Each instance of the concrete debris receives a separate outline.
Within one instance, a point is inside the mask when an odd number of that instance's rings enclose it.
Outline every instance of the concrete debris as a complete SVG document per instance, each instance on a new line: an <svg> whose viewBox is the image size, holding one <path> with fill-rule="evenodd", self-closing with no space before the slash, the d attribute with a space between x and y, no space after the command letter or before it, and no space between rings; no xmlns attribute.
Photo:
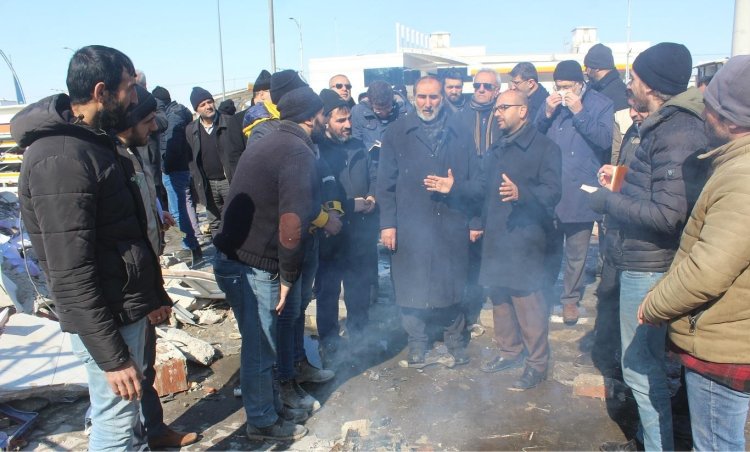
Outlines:
<svg viewBox="0 0 750 452"><path fill-rule="evenodd" d="M193 325L198 325L195 321L196 316L188 310L179 304L174 304L172 307L172 313L174 318L181 322ZM171 318L170 319L170 326L175 326L177 325L172 325Z"/></svg>
<svg viewBox="0 0 750 452"><path fill-rule="evenodd" d="M184 331L174 328L157 328L156 331L158 336L171 342L191 361L207 366L215 359L216 351L211 344L202 340L196 338Z"/></svg>
<svg viewBox="0 0 750 452"><path fill-rule="evenodd" d="M369 436L370 422L368 419L358 419L360 420L349 421L344 423L341 428L341 434L342 438L351 438L352 436L362 438Z"/></svg>
<svg viewBox="0 0 750 452"><path fill-rule="evenodd" d="M203 298L215 300L221 300L225 299L225 294L221 291L216 283L213 273L195 270L189 270L185 264L181 264L162 270L163 277L166 282L177 280L185 285L193 296L197 298Z"/></svg>
<svg viewBox="0 0 750 452"><path fill-rule="evenodd" d="M157 392L160 397L188 390L187 369L187 364L185 355L171 342L165 339L159 338L156 345L156 361L154 366L156 374L154 386Z"/></svg>
<svg viewBox="0 0 750 452"><path fill-rule="evenodd" d="M614 392L614 381L599 374L594 374L584 373L575 377L573 384L573 391L574 395L578 396L596 398L603 400L609 397L611 397Z"/></svg>
<svg viewBox="0 0 750 452"><path fill-rule="evenodd" d="M204 309L200 310L196 310L193 314L198 316L198 323L204 325L211 325L219 323L223 320L223 316L215 310L211 309Z"/></svg>

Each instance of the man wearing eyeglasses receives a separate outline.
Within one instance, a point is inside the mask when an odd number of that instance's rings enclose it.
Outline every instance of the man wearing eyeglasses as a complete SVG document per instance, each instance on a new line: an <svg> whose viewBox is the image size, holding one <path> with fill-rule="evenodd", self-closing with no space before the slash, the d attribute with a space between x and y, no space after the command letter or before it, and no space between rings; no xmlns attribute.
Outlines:
<svg viewBox="0 0 750 452"><path fill-rule="evenodd" d="M601 217L589 207L586 193L580 187L584 185L596 186L599 166L609 161L608 152L612 144L613 104L607 97L595 91L585 89L582 67L576 60L566 60L559 63L554 72L555 92L546 99L544 110L540 110L536 119L537 128L562 149L562 198L555 210L555 226L552 230L548 245L550 254L547 260L547 295L551 306L554 301L552 291L560 271L564 254L566 265L563 270L563 290L559 300L563 307L563 319L566 325L575 325L580 317L577 305L582 296L584 268L594 221Z"/></svg>
<svg viewBox="0 0 750 452"><path fill-rule="evenodd" d="M533 123L537 115L539 110L544 104L549 94L545 87L538 83L538 74L534 65L529 62L520 62L510 72L511 79L509 89L513 90L517 90L525 94L528 99L528 115L529 121Z"/></svg>
<svg viewBox="0 0 750 452"><path fill-rule="evenodd" d="M343 100L347 102L347 106L351 109L356 104L352 96L352 85L350 81L346 75L341 74L337 74L330 78L329 83L329 88L337 93Z"/></svg>

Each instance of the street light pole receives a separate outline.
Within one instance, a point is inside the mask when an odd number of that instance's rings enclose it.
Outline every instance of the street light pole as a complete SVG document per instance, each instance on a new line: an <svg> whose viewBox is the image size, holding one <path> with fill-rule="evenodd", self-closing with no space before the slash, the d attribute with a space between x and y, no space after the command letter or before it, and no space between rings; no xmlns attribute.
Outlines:
<svg viewBox="0 0 750 452"><path fill-rule="evenodd" d="M276 64L275 44L274 21L273 0L268 0L269 10L269 22L270 42L271 64L271 72L275 73L277 69Z"/></svg>
<svg viewBox="0 0 750 452"><path fill-rule="evenodd" d="M631 0L627 0L627 16L626 39L626 56L625 79L625 83L628 83L630 80L630 67L631 45Z"/></svg>
<svg viewBox="0 0 750 452"><path fill-rule="evenodd" d="M224 69L223 58L223 54L222 35L221 30L220 7L220 0L217 0L217 8L218 28L219 40L220 68L221 72L222 94L222 102L226 97L225 82Z"/></svg>
<svg viewBox="0 0 750 452"><path fill-rule="evenodd" d="M0 50L0 55L4 60L11 72L13 78L16 95L18 104L26 104L26 99L19 78L10 60L2 50Z"/></svg>
<svg viewBox="0 0 750 452"><path fill-rule="evenodd" d="M300 72L304 79L304 68L303 45L303 37L301 23L297 19L293 17L289 17L290 20L294 21L298 29L299 35L299 48L300 68Z"/></svg>

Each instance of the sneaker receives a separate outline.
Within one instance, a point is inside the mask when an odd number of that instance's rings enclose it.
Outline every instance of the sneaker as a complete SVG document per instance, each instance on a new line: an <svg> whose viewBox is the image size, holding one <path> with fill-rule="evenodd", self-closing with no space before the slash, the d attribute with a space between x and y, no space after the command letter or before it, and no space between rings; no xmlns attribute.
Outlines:
<svg viewBox="0 0 750 452"><path fill-rule="evenodd" d="M293 380L279 382L280 397L283 404L288 407L296 409L303 409L307 411L317 411L321 405L317 400L308 394Z"/></svg>
<svg viewBox="0 0 750 452"><path fill-rule="evenodd" d="M291 422L295 424L300 424L306 421L310 416L309 410L301 409L296 409L283 406L281 411L278 413L280 417L287 421Z"/></svg>
<svg viewBox="0 0 750 452"><path fill-rule="evenodd" d="M307 359L305 359L295 364L296 376L296 381L301 384L306 382L313 383L324 383L334 378L335 374L333 371L314 367Z"/></svg>
<svg viewBox="0 0 750 452"><path fill-rule="evenodd" d="M249 425L246 426L246 433L249 440L295 440L301 438L307 434L308 430L306 427L292 423L281 418L278 418L276 422L266 427L256 427Z"/></svg>
<svg viewBox="0 0 750 452"><path fill-rule="evenodd" d="M578 322L579 316L579 312L578 307L576 303L567 303L563 305L563 321L566 325L570 326L574 325Z"/></svg>

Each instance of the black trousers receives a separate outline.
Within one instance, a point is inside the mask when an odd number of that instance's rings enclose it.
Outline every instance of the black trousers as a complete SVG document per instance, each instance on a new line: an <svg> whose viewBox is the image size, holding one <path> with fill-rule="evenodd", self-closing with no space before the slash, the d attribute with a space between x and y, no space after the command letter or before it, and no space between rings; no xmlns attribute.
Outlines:
<svg viewBox="0 0 750 452"><path fill-rule="evenodd" d="M460 303L444 308L434 308L420 309L401 307L402 326L408 335L408 341L411 352L426 352L436 332L442 333L444 343L450 352L465 348L467 344L466 324L464 311Z"/></svg>
<svg viewBox="0 0 750 452"><path fill-rule="evenodd" d="M210 213L209 220L209 225L212 236L213 236L217 233L221 223L223 208L229 192L229 182L225 179L219 180L208 180L208 184L206 187L207 212Z"/></svg>

